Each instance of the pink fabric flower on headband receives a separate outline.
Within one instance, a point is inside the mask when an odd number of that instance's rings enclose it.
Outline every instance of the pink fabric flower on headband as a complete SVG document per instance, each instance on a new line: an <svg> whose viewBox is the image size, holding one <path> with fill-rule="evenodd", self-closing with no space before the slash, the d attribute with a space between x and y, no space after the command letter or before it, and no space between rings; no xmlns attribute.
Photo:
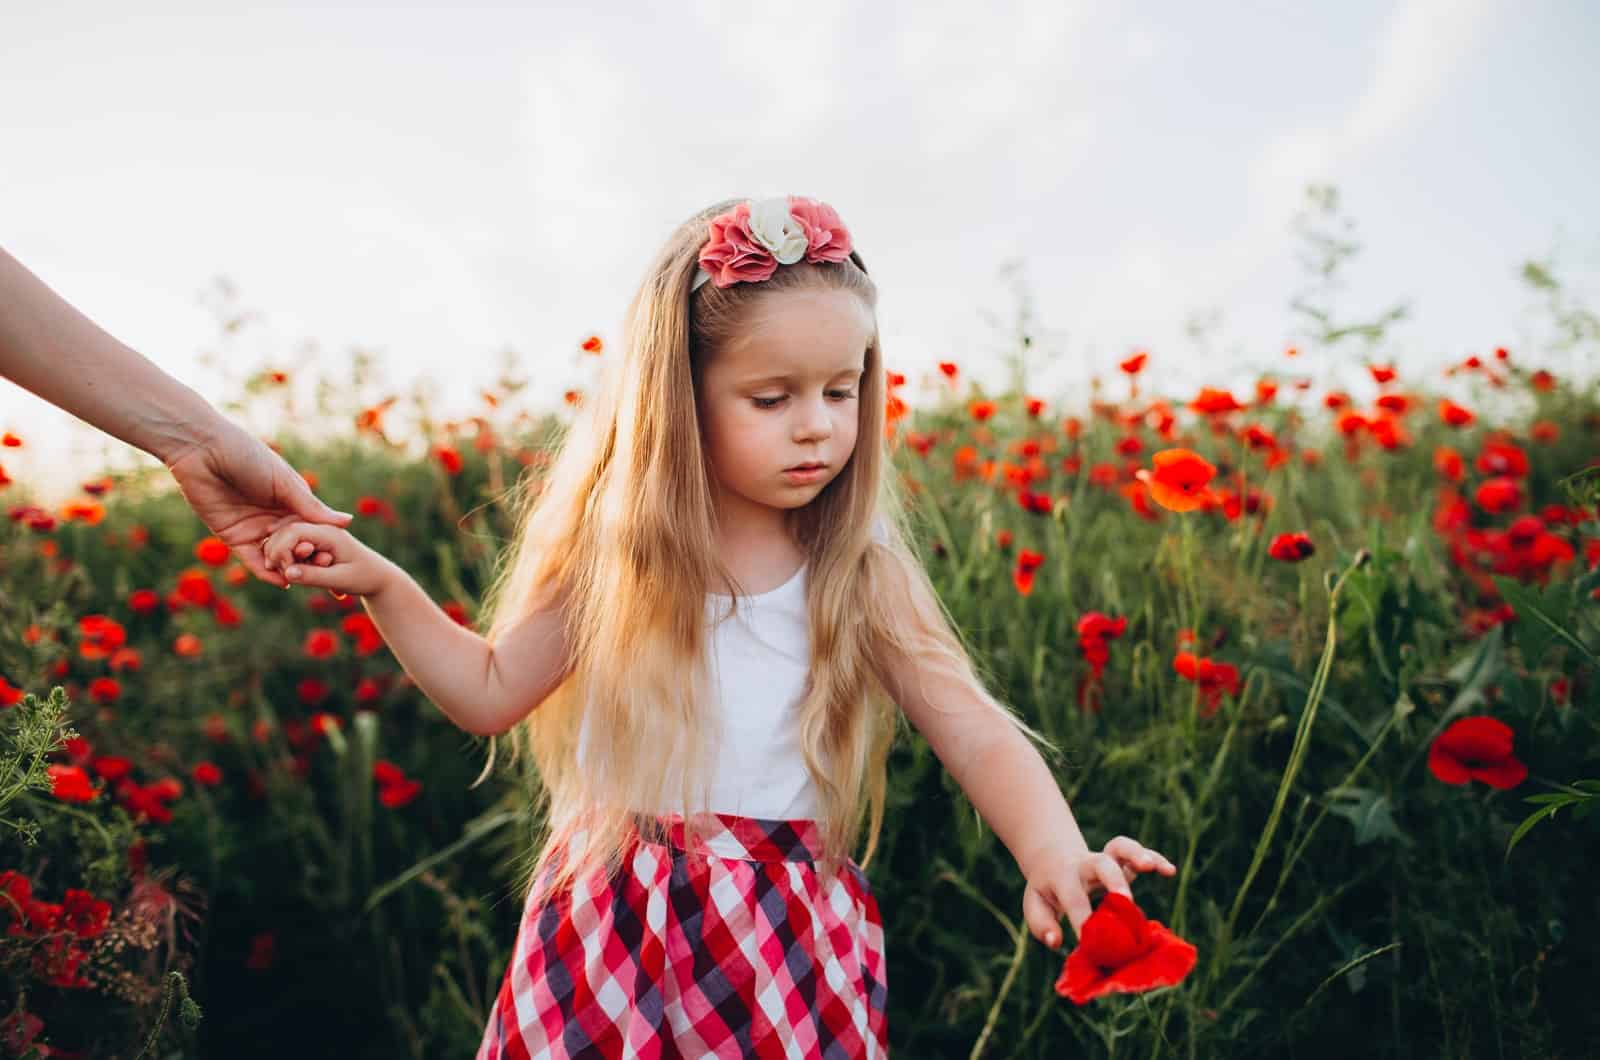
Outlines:
<svg viewBox="0 0 1600 1060"><path fill-rule="evenodd" d="M770 278L780 264L790 264L802 258L811 263L842 262L851 251L850 235L831 206L801 197L792 196L745 202L709 221L709 237L698 258L703 273L696 278L695 289L709 279L721 289L740 282L758 282Z"/></svg>
<svg viewBox="0 0 1600 1060"><path fill-rule="evenodd" d="M813 263L828 262L842 262L848 257L852 249L850 236L835 210L830 205L799 197L790 197L790 212L807 236L806 260Z"/></svg>

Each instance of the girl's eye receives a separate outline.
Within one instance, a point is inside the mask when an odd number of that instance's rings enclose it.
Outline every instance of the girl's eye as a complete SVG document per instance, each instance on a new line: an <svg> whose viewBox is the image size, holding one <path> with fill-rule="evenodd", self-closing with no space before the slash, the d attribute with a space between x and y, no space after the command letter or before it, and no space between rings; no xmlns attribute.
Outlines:
<svg viewBox="0 0 1600 1060"><path fill-rule="evenodd" d="M754 397L753 401L758 408L771 409L785 399L783 397L771 398ZM851 399L856 396L854 391L837 391L829 391L830 395L841 401Z"/></svg>

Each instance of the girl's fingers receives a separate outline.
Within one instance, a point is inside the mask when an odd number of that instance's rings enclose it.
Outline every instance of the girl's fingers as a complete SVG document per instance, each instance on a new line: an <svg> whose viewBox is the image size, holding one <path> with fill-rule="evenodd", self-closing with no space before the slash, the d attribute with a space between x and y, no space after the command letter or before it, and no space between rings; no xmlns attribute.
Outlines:
<svg viewBox="0 0 1600 1060"><path fill-rule="evenodd" d="M1116 857L1104 853L1100 853L1085 859L1095 878L1099 880L1108 893L1115 892L1131 899L1132 895L1121 864Z"/></svg>
<svg viewBox="0 0 1600 1060"><path fill-rule="evenodd" d="M1104 852L1116 858L1123 863L1125 871L1129 872L1129 878L1142 871L1161 871L1170 875L1176 871L1176 866L1158 852L1145 847L1129 837L1117 836L1105 844Z"/></svg>
<svg viewBox="0 0 1600 1060"><path fill-rule="evenodd" d="M280 569L319 553L327 553L330 558L334 556L335 534L339 533L339 529L319 524L295 523L275 529L263 542L262 548L267 564ZM304 553L306 548L312 549L311 553Z"/></svg>
<svg viewBox="0 0 1600 1060"><path fill-rule="evenodd" d="M1025 888L1023 899L1023 910L1024 920L1031 934L1047 946L1053 949L1058 947L1062 940L1062 930L1060 926L1060 915L1042 893L1036 888L1030 886Z"/></svg>
<svg viewBox="0 0 1600 1060"><path fill-rule="evenodd" d="M303 563L295 563L284 572L289 584L338 590L346 580L343 572L336 573L320 567L310 566Z"/></svg>

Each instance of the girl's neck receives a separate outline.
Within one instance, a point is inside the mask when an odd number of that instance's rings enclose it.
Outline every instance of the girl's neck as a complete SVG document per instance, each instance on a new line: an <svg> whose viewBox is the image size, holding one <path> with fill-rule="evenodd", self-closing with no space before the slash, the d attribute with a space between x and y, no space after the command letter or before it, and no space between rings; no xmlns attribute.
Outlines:
<svg viewBox="0 0 1600 1060"><path fill-rule="evenodd" d="M788 535L781 531L775 533L769 529L764 531L719 534L718 551L742 594L757 595L785 585L805 560L805 551Z"/></svg>

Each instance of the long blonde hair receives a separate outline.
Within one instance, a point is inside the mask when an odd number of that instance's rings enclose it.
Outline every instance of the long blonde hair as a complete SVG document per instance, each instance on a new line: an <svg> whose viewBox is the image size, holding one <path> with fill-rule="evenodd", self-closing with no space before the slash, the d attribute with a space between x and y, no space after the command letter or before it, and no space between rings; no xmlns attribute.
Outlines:
<svg viewBox="0 0 1600 1060"><path fill-rule="evenodd" d="M729 199L700 211L672 232L627 308L619 356L608 359L598 393L584 403L543 476L530 469L515 486L516 530L485 598L479 622L491 644L529 613L560 598L570 653L565 678L508 733L512 765L531 756L537 775L525 773L543 835L526 871L525 897L549 863L548 894L596 870L615 871L624 856L635 813L673 807L686 818L690 850L699 849L696 813L706 811L717 740L706 668L706 593L720 585L738 608L734 582L717 549L713 475L702 440L696 400L704 367L745 325L761 300L790 289L844 289L875 310L878 295L859 253L840 263L781 265L768 281L691 289L709 219L745 200ZM811 671L797 709L805 763L819 795L824 873L837 870L867 828L866 866L876 848L884 815L886 762L900 720L884 667L891 653L920 657L917 672L958 674L998 715L1048 747L1046 740L988 695L909 541L885 434L886 379L879 342L873 338L860 384L857 446L842 470L810 503L785 513L784 526L806 555ZM886 600L921 600L920 607L895 609ZM589 718L580 761L580 723Z"/></svg>

